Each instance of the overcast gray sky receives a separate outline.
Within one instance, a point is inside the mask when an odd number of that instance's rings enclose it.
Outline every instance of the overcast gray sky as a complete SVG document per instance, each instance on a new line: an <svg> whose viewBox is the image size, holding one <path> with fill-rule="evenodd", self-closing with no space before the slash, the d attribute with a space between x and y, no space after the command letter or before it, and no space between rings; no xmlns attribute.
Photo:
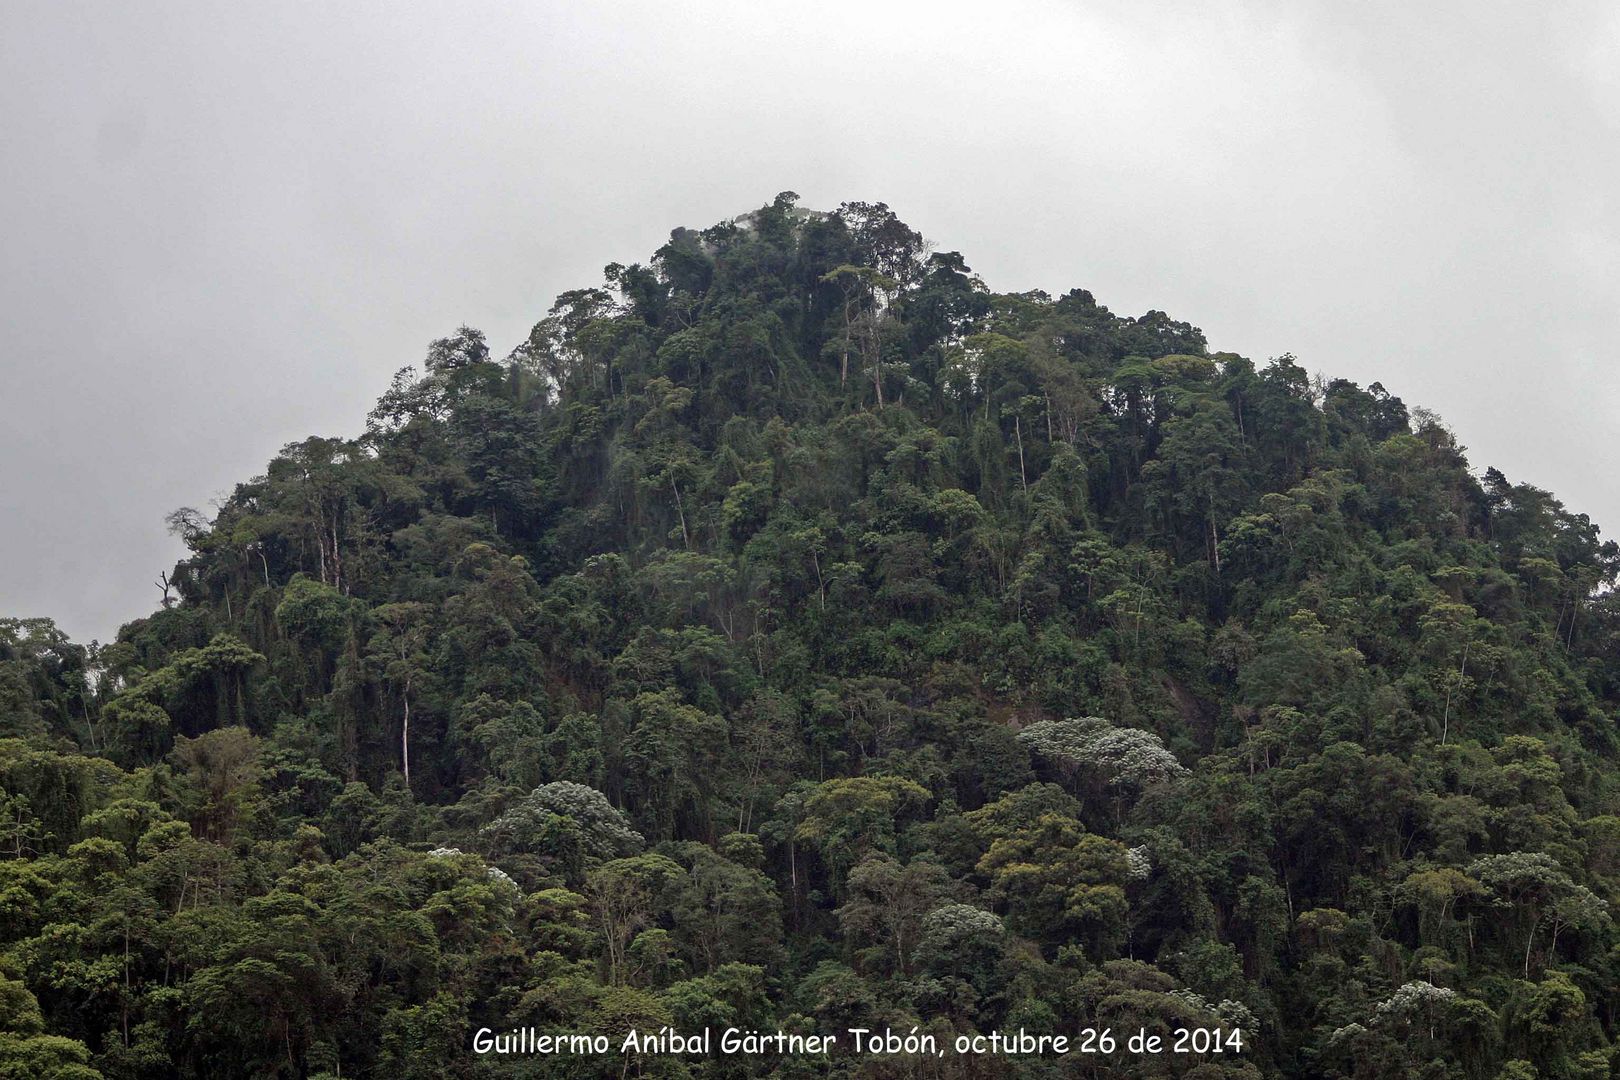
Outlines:
<svg viewBox="0 0 1620 1080"><path fill-rule="evenodd" d="M176 505L204 506L262 468L282 444L309 434L354 435L391 374L462 322L484 329L500 353L516 343L562 289L596 283L607 262L644 260L675 225L706 226L794 189L810 207L879 199L1001 289L1085 287L1122 314L1160 308L1204 328L1213 346L1261 359L1292 351L1308 369L1369 382L1442 413L1480 467L1553 489L1570 508L1620 530L1620 373L1620 9L1611 2L1307 2L697 3L658 2L400 5L9 3L0 40L0 614L50 614L77 639L106 638L159 599L152 580L181 553L161 520Z"/></svg>

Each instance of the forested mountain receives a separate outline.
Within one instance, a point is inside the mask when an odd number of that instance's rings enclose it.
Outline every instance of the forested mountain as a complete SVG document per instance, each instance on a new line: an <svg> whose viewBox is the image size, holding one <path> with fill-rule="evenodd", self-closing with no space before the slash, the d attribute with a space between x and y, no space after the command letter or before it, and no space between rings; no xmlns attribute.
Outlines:
<svg viewBox="0 0 1620 1080"><path fill-rule="evenodd" d="M609 265L604 286L565 293L509 357L467 328L431 345L422 370L401 370L358 436L292 443L217 510L171 518L189 549L162 607L95 651L68 642L45 619L0 622L0 1064L0 1076L1316 1077L1589 1078L1620 1076L1620 739L1620 550L1546 492L1470 466L1445 426L1382 388L1313 379L1289 356L1257 366L1162 313L1119 317L1084 292L999 294L876 203L807 213L790 193L731 223L674 233L646 265ZM911 1057L655 1055L472 1056L475 1029L615 1033L664 1025L840 1033L852 1027L936 1033L1111 1029L1123 1045L1112 1055ZM1241 1053L1127 1055L1125 1033L1240 1027Z"/></svg>

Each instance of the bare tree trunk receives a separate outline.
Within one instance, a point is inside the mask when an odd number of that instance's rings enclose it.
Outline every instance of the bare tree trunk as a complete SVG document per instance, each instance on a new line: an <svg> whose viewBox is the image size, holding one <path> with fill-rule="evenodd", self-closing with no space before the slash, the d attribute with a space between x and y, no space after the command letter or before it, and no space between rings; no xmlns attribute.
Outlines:
<svg viewBox="0 0 1620 1080"><path fill-rule="evenodd" d="M846 289L846 296L843 310L844 320L844 333L841 351L840 382L841 387L845 386L847 382L849 354L852 337L852 331L853 319L851 313L851 299Z"/></svg>
<svg viewBox="0 0 1620 1080"><path fill-rule="evenodd" d="M331 532L331 536L333 547L332 553L333 571L333 586L341 590L347 595L348 591L343 582L342 567L340 559L336 516L334 516Z"/></svg>
<svg viewBox="0 0 1620 1080"><path fill-rule="evenodd" d="M1020 463L1020 476L1022 490L1028 490L1024 448L1021 435L1021 418L1015 414L1015 433Z"/></svg>
<svg viewBox="0 0 1620 1080"><path fill-rule="evenodd" d="M686 521L681 497L678 487L672 472L671 477L671 486L676 504L685 546L689 551L691 548L690 537Z"/></svg>
<svg viewBox="0 0 1620 1080"><path fill-rule="evenodd" d="M327 565L324 532L324 514L318 513L318 520L316 528L316 536L319 560L320 579L323 585L328 583Z"/></svg>
<svg viewBox="0 0 1620 1080"><path fill-rule="evenodd" d="M868 339L871 355L868 359L871 369L877 405L880 410L885 404L882 381L882 375L881 352L875 340L876 334L875 324L868 332Z"/></svg>
<svg viewBox="0 0 1620 1080"><path fill-rule="evenodd" d="M408 742L410 719L409 694L412 679L408 676L404 684L403 698L402 751L402 762L404 779L406 787L410 790L410 768Z"/></svg>
<svg viewBox="0 0 1620 1080"><path fill-rule="evenodd" d="M1449 712L1452 694L1452 685L1448 680L1448 685L1443 718L1442 745L1446 745L1448 737L1449 723ZM1467 656L1472 641L1465 642L1458 679L1458 683L1465 677Z"/></svg>
<svg viewBox="0 0 1620 1080"><path fill-rule="evenodd" d="M86 702L81 698L80 703L84 713L86 728L92 753L99 753L98 741L95 726Z"/></svg>

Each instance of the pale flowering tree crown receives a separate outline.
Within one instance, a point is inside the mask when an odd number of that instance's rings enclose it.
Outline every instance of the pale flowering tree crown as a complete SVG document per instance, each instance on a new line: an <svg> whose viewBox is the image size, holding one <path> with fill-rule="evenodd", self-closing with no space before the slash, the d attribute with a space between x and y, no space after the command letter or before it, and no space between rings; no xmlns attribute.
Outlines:
<svg viewBox="0 0 1620 1080"><path fill-rule="evenodd" d="M488 838L520 849L531 850L543 845L566 821L571 838L585 856L597 859L612 859L632 854L644 848L645 840L599 790L571 781L558 781L538 787L521 801L480 830Z"/></svg>
<svg viewBox="0 0 1620 1080"><path fill-rule="evenodd" d="M1366 1034L1368 1029L1357 1021L1333 1030L1328 1039L1328 1043L1336 1045Z"/></svg>
<svg viewBox="0 0 1620 1080"><path fill-rule="evenodd" d="M1475 861L1467 867L1467 873L1488 887L1501 898L1538 889L1561 891L1574 883L1553 856L1540 852L1526 852L1520 851L1485 856Z"/></svg>
<svg viewBox="0 0 1620 1080"><path fill-rule="evenodd" d="M932 910L923 917L916 956L925 969L938 973L968 975L975 971L983 973L993 969L1006 944L1006 929L1001 917L989 911L964 903L947 903Z"/></svg>
<svg viewBox="0 0 1620 1080"><path fill-rule="evenodd" d="M1001 937L1006 931L1000 916L969 904L945 904L929 912L922 921L923 941L937 949L944 950L958 947L966 940L988 936Z"/></svg>
<svg viewBox="0 0 1620 1080"><path fill-rule="evenodd" d="M1058 721L1040 721L1019 732L1018 739L1037 753L1069 767L1092 769L1109 774L1108 785L1113 786L1144 787L1176 778L1188 772L1155 734L1141 729L1116 727L1103 718L1089 716Z"/></svg>
<svg viewBox="0 0 1620 1080"><path fill-rule="evenodd" d="M1520 902L1540 902L1546 906L1542 918L1556 929L1595 927L1609 921L1609 904L1587 887L1575 882L1554 857L1546 853L1520 851L1482 857L1468 866L1467 873L1490 889L1495 902L1501 906Z"/></svg>
<svg viewBox="0 0 1620 1080"><path fill-rule="evenodd" d="M1412 980L1402 985L1388 999L1376 1006L1374 1014L1374 1021L1388 1020L1409 1016L1421 1010L1444 1006L1457 999L1458 995L1453 989L1440 987L1423 980Z"/></svg>
<svg viewBox="0 0 1620 1080"><path fill-rule="evenodd" d="M461 849L454 847L441 846L426 852L427 856L431 858L454 858L461 857L466 854ZM489 864L486 868L487 875L491 880L500 881L517 887L515 882L504 870Z"/></svg>
<svg viewBox="0 0 1620 1080"><path fill-rule="evenodd" d="M1222 1024L1249 1032L1257 1031L1259 1026L1258 1019L1249 1007L1242 1002L1231 999L1223 999L1213 1004L1192 989L1179 989L1170 992L1169 996L1179 999L1195 1010L1211 1016Z"/></svg>

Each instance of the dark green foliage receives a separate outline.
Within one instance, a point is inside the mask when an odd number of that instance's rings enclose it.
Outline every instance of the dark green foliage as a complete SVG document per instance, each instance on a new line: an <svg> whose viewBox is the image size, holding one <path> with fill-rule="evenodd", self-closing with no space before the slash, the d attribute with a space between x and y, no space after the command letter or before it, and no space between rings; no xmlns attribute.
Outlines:
<svg viewBox="0 0 1620 1080"><path fill-rule="evenodd" d="M956 253L933 253L881 203L808 214L788 192L755 213L700 232L678 228L646 265L608 266L606 287L567 292L507 358L463 327L394 379L359 438L295 442L208 519L187 510L170 519L192 552L171 575L180 598L95 651L69 644L47 621L0 621L0 1075L209 1076L749 1076L750 1059L577 1058L479 1064L467 1051L475 1028L621 1032L630 1024L822 1030L916 1024L932 1032L1242 1025L1245 1053L1091 1061L1093 1076L1600 1077L1620 1069L1620 944L1609 909L1620 896L1620 550L1548 494L1489 470L1477 479L1440 421L1374 386L1313 379L1288 355L1259 368L1160 312L1121 318L1083 292L992 294ZM1052 1063L760 1059L780 1077L1078 1075Z"/></svg>

